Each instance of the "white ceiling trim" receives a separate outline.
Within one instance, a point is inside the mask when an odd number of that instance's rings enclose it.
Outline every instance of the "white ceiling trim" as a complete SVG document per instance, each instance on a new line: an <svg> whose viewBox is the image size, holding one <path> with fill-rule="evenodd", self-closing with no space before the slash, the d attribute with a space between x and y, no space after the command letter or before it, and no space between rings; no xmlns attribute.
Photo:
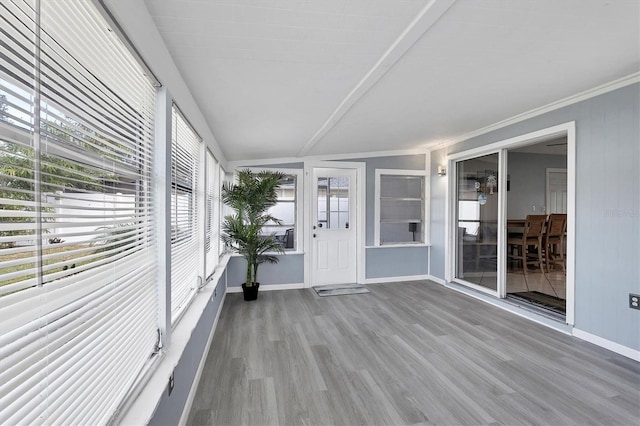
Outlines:
<svg viewBox="0 0 640 426"><path fill-rule="evenodd" d="M388 72L391 68L432 26L453 4L457 0L431 0L418 14L396 40L385 52L372 68L343 100L321 127L304 146L297 155L302 157L312 149L362 97Z"/></svg>
<svg viewBox="0 0 640 426"><path fill-rule="evenodd" d="M423 147L430 151L445 148L466 140L509 126L552 111L604 94L633 84L640 83L640 71L625 77L621 78L605 84L580 93L512 117L493 124L456 137L452 139L440 140L425 144Z"/></svg>

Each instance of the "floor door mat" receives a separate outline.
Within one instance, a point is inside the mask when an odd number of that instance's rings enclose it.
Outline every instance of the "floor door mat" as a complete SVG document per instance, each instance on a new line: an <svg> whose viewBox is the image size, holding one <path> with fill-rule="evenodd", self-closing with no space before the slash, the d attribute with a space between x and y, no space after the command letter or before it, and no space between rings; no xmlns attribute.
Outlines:
<svg viewBox="0 0 640 426"><path fill-rule="evenodd" d="M535 291L529 291L527 292L509 293L508 297L526 302L538 307L555 312L556 313L564 315L566 314L566 300Z"/></svg>
<svg viewBox="0 0 640 426"><path fill-rule="evenodd" d="M345 295L354 294L369 293L370 291L364 286L360 284L337 284L333 285L329 285L315 286L312 287L320 297L328 296Z"/></svg>

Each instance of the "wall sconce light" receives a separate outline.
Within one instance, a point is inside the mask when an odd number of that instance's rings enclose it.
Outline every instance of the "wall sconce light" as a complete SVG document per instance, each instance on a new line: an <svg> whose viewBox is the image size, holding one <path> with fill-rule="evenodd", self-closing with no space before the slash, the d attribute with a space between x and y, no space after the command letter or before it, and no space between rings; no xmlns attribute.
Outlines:
<svg viewBox="0 0 640 426"><path fill-rule="evenodd" d="M441 177L446 176L446 168L444 166L440 165L438 165L437 170L437 175Z"/></svg>

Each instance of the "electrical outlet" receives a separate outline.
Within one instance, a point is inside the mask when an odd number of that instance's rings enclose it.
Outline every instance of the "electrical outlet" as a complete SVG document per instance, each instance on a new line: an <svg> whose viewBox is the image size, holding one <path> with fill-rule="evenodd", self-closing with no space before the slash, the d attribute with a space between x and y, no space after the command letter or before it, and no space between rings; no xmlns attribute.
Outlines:
<svg viewBox="0 0 640 426"><path fill-rule="evenodd" d="M170 396L174 387L174 374L176 373L172 373L169 379L168 386L167 385L168 395Z"/></svg>
<svg viewBox="0 0 640 426"><path fill-rule="evenodd" d="M632 309L636 309L640 310L640 295L634 294L629 294L629 307Z"/></svg>

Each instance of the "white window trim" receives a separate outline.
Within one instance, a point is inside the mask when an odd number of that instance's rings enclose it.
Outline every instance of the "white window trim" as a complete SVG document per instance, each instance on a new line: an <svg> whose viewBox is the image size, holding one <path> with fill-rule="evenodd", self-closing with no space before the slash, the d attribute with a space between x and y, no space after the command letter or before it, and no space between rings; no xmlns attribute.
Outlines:
<svg viewBox="0 0 640 426"><path fill-rule="evenodd" d="M375 169L375 176L374 215L374 247L382 247L386 248L397 247L421 247L428 246L427 218L428 216L428 189L429 181L427 172L422 170L392 169ZM380 243L380 183L382 175L417 176L424 178L423 195L424 199L421 235L421 242L416 242L398 243L385 245Z"/></svg>

